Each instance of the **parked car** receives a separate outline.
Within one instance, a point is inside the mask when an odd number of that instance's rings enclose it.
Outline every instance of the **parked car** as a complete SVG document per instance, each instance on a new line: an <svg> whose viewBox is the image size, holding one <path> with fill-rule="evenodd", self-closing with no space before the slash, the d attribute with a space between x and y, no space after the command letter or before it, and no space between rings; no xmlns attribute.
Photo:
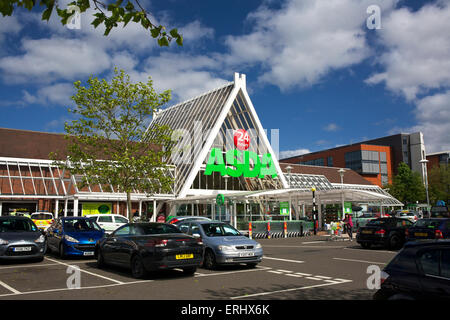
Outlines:
<svg viewBox="0 0 450 320"><path fill-rule="evenodd" d="M118 214L93 214L95 215L90 215L86 216L90 219L92 219L103 229L104 229L106 234L110 234L118 228L130 222L129 221L126 217Z"/></svg>
<svg viewBox="0 0 450 320"><path fill-rule="evenodd" d="M187 221L179 225L181 231L198 238L202 240L205 246L205 251L203 265L205 268L212 269L217 265L222 264L236 264L245 263L249 266L254 267L262 260L263 252L262 246L257 242L246 237L233 227L226 223L218 221Z"/></svg>
<svg viewBox="0 0 450 320"><path fill-rule="evenodd" d="M52 213L48 212L33 212L30 217L32 220L40 230L46 231L50 225L54 222L54 217Z"/></svg>
<svg viewBox="0 0 450 320"><path fill-rule="evenodd" d="M446 239L450 238L450 218L433 218L429 219L423 219L419 220L412 226L407 230L406 235L408 241L412 240L425 239Z"/></svg>
<svg viewBox="0 0 450 320"><path fill-rule="evenodd" d="M418 213L414 211L406 210L398 210L396 211L395 212L395 217L401 218L405 218L409 220L414 223L420 218Z"/></svg>
<svg viewBox="0 0 450 320"><path fill-rule="evenodd" d="M95 222L85 217L64 217L56 220L47 230L47 234L48 248L52 251L57 252L61 258L65 258L70 255L79 256L94 256L96 242L104 237L105 233L103 229Z"/></svg>
<svg viewBox="0 0 450 320"><path fill-rule="evenodd" d="M383 270L381 273L381 285L379 290L375 294L373 298L377 300L411 300L426 299L433 300L450 299L450 240L423 240L425 241L407 242L404 247Z"/></svg>
<svg viewBox="0 0 450 320"><path fill-rule="evenodd" d="M212 221L212 219L202 216L176 216L169 220L167 223L176 225L177 226L181 223L183 222L197 220Z"/></svg>
<svg viewBox="0 0 450 320"><path fill-rule="evenodd" d="M31 219L24 217L6 216L4 217L0 217L0 259L36 259L42 262L46 249L46 238Z"/></svg>
<svg viewBox="0 0 450 320"><path fill-rule="evenodd" d="M431 207L430 216L432 218L450 218L450 211L448 207L449 206L442 205L440 206L435 206Z"/></svg>
<svg viewBox="0 0 450 320"><path fill-rule="evenodd" d="M365 226L369 221L374 220L380 217L380 215L375 213L369 212L359 212L353 215L352 216L352 221L355 228L355 229Z"/></svg>
<svg viewBox="0 0 450 320"><path fill-rule="evenodd" d="M382 245L391 249L400 249L405 242L405 231L413 224L410 220L401 218L389 217L391 218L379 218L368 222L367 225L358 229L356 237L356 241L364 248L369 248L373 245Z"/></svg>
<svg viewBox="0 0 450 320"><path fill-rule="evenodd" d="M144 278L148 271L181 268L187 274L194 274L203 259L203 253L204 249L203 244L200 240L182 233L178 228L172 225L164 223L131 223L121 227L107 237L103 239L97 244L95 252L97 263L100 268L107 264L115 265L130 268L134 278Z"/></svg>

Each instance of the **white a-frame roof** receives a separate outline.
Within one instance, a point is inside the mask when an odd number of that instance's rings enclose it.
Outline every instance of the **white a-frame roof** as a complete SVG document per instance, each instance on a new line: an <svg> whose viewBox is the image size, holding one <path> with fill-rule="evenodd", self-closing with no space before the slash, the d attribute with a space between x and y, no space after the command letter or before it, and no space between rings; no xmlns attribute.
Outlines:
<svg viewBox="0 0 450 320"><path fill-rule="evenodd" d="M233 140L230 134L233 130L244 129L250 134L250 143L249 150L261 155L265 153L270 153L277 172L277 178L267 177L263 179L270 180L270 189L286 188L288 186L280 167L276 155L271 146L246 89L246 78L244 74L235 73L234 81L214 90L208 92L194 98L170 107L159 112L153 119L149 127L166 124L174 133L174 137L180 137L175 146L171 162L176 166L176 173L175 192L178 197L185 197L194 180L204 166L212 148L221 147L224 151L230 147L229 142ZM262 180L254 177L251 183L245 178L241 178L246 180L244 184L260 185L260 189L266 189Z"/></svg>

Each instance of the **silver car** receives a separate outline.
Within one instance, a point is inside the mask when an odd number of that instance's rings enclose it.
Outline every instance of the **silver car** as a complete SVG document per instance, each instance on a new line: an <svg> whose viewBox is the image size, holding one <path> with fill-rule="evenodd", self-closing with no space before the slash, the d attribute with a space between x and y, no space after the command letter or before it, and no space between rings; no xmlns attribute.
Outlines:
<svg viewBox="0 0 450 320"><path fill-rule="evenodd" d="M7 216L5 217L0 217L0 259L35 259L39 261L43 261L46 248L46 238L37 227L31 219L24 217Z"/></svg>
<svg viewBox="0 0 450 320"><path fill-rule="evenodd" d="M253 268L262 261L263 251L261 244L244 236L232 226L226 223L218 221L187 221L184 223L180 223L178 226L182 232L201 239L205 247L203 266L208 269L212 269L217 265L239 264L244 263Z"/></svg>

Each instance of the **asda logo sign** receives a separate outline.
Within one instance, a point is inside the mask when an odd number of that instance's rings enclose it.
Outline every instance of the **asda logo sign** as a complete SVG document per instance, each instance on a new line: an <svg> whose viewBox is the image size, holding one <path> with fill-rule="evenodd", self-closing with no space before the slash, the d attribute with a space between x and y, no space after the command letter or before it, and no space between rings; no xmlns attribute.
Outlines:
<svg viewBox="0 0 450 320"><path fill-rule="evenodd" d="M205 175L210 175L214 172L218 172L223 176L227 175L233 177L238 177L243 176L247 178L263 178L266 176L276 177L277 175L276 169L270 153L267 153L261 156L253 152L247 150L243 151L236 149L229 150L225 153L225 157L220 148L212 148L209 158L206 165Z"/></svg>

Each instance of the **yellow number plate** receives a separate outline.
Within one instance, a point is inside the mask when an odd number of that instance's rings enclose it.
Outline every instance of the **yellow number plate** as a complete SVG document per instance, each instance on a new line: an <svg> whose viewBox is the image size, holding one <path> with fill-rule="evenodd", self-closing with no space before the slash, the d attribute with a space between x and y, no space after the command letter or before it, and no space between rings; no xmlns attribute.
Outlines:
<svg viewBox="0 0 450 320"><path fill-rule="evenodd" d="M429 235L426 233L414 233L415 236L426 237Z"/></svg>
<svg viewBox="0 0 450 320"><path fill-rule="evenodd" d="M372 231L368 230L363 230L362 233L365 234L372 234Z"/></svg>
<svg viewBox="0 0 450 320"><path fill-rule="evenodd" d="M192 254L178 254L180 255L176 255L176 259L193 259L194 255Z"/></svg>

